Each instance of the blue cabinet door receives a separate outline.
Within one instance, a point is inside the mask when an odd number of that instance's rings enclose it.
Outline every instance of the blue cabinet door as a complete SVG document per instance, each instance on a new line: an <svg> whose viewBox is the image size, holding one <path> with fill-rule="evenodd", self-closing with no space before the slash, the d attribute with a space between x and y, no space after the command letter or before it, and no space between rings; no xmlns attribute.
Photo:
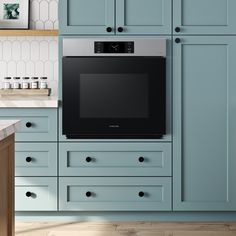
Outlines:
<svg viewBox="0 0 236 236"><path fill-rule="evenodd" d="M108 35L114 34L114 27L115 15L114 17L115 9L114 0L60 0L59 5L60 34L81 34L90 35L92 34L97 35L99 34L103 35L110 34ZM107 27L111 27L111 32L107 32Z"/></svg>
<svg viewBox="0 0 236 236"><path fill-rule="evenodd" d="M117 34L171 34L172 8L172 0L116 0L116 24ZM123 28L123 31L121 32L118 31L119 27Z"/></svg>
<svg viewBox="0 0 236 236"><path fill-rule="evenodd" d="M235 12L236 8L236 1L234 0L173 0L174 26L174 33L179 34L236 34L236 16ZM180 27L180 29L176 29L176 27Z"/></svg>
<svg viewBox="0 0 236 236"><path fill-rule="evenodd" d="M59 211L168 211L172 210L172 198L171 177L141 177L108 177L59 177Z"/></svg>
<svg viewBox="0 0 236 236"><path fill-rule="evenodd" d="M214 37L200 36L196 37L192 36L181 37L180 43L174 43L173 50L174 63L173 68L174 93L173 97L174 107L173 143L174 183L173 189L174 197L174 210L187 211L236 211L236 186L235 182L236 176L236 88L236 42L235 37L218 36Z"/></svg>
<svg viewBox="0 0 236 236"><path fill-rule="evenodd" d="M96 143L92 142L86 143L59 143L59 175L62 176L172 176L172 150L171 143L140 143L110 142Z"/></svg>
<svg viewBox="0 0 236 236"><path fill-rule="evenodd" d="M21 127L16 134L16 141L22 142L29 141L29 142L33 141L44 141L42 142L51 141L57 141L57 109L51 108L0 108L0 118L4 120L21 120Z"/></svg>
<svg viewBox="0 0 236 236"><path fill-rule="evenodd" d="M15 148L15 176L57 176L57 143L32 143L26 142L28 143L16 143Z"/></svg>

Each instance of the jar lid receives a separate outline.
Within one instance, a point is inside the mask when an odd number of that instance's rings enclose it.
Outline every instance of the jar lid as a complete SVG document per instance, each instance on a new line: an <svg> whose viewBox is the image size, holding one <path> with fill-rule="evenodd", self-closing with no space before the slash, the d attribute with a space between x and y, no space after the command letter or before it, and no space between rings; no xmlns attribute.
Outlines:
<svg viewBox="0 0 236 236"><path fill-rule="evenodd" d="M41 80L47 80L47 77L40 77Z"/></svg>
<svg viewBox="0 0 236 236"><path fill-rule="evenodd" d="M31 77L32 80L38 80L38 77Z"/></svg>
<svg viewBox="0 0 236 236"><path fill-rule="evenodd" d="M10 77L4 77L5 80L10 80L12 78Z"/></svg>
<svg viewBox="0 0 236 236"><path fill-rule="evenodd" d="M21 78L19 77L13 77L13 79L18 80Z"/></svg>
<svg viewBox="0 0 236 236"><path fill-rule="evenodd" d="M23 80L27 80L31 78L28 77L22 77Z"/></svg>

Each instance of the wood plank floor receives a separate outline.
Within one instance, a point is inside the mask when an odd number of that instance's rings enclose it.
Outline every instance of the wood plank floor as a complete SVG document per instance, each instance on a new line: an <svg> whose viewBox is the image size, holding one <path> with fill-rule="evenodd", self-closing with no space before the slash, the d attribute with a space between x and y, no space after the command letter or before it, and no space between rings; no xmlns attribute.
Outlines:
<svg viewBox="0 0 236 236"><path fill-rule="evenodd" d="M17 221L16 224L16 236L236 236L236 222L210 222L184 223L174 223L152 222L21 222Z"/></svg>

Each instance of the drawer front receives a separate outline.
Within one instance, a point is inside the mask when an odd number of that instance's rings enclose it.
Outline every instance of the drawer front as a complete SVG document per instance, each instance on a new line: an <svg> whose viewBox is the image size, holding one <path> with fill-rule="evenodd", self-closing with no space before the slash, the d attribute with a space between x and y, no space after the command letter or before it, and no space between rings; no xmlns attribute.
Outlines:
<svg viewBox="0 0 236 236"><path fill-rule="evenodd" d="M59 149L59 156L60 176L171 176L171 164L172 160L171 155L171 144L167 143L152 143L154 144L146 143L108 143L104 144L92 143L61 143Z"/></svg>
<svg viewBox="0 0 236 236"><path fill-rule="evenodd" d="M57 143L16 143L15 148L15 176L57 176Z"/></svg>
<svg viewBox="0 0 236 236"><path fill-rule="evenodd" d="M60 196L59 207L60 210L77 211L167 211L171 210L171 178L166 177L160 178L139 177L135 178L127 177L118 177L116 178L112 177L108 178L104 177L61 177L59 181Z"/></svg>
<svg viewBox="0 0 236 236"><path fill-rule="evenodd" d="M18 211L56 211L57 209L57 178L50 177L46 178L40 177L30 177L24 178L20 177L16 177L15 180L15 210Z"/></svg>
<svg viewBox="0 0 236 236"><path fill-rule="evenodd" d="M16 134L16 141L57 141L57 109L43 109L39 108L35 109L20 109L15 108L13 109L0 109L0 115L1 119L6 119L21 120L21 126L20 130Z"/></svg>

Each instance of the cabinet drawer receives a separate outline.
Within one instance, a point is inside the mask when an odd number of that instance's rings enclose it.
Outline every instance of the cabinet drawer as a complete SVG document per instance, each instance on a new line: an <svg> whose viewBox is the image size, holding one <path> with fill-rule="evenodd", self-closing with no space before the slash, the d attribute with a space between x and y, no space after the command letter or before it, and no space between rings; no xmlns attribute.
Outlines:
<svg viewBox="0 0 236 236"><path fill-rule="evenodd" d="M29 109L15 108L13 109L0 109L0 115L1 119L6 119L21 120L21 126L20 130L16 134L16 141L57 141L57 109L43 109L39 108L35 109Z"/></svg>
<svg viewBox="0 0 236 236"><path fill-rule="evenodd" d="M60 167L60 175L63 176L171 176L171 144L167 143L105 143L101 144L95 143L64 143L60 145L59 153Z"/></svg>
<svg viewBox="0 0 236 236"><path fill-rule="evenodd" d="M155 178L143 177L137 178L125 177L113 177L107 178L100 177L96 178L92 177L61 177L59 181L60 197L59 210L80 211L152 211L167 211L171 210L171 178L166 177L162 178Z"/></svg>
<svg viewBox="0 0 236 236"><path fill-rule="evenodd" d="M36 177L28 177L26 178L19 177L15 178L15 210L18 211L53 211L57 210L57 178L49 177L50 178Z"/></svg>
<svg viewBox="0 0 236 236"><path fill-rule="evenodd" d="M57 176L57 143L16 143L15 148L15 176Z"/></svg>

